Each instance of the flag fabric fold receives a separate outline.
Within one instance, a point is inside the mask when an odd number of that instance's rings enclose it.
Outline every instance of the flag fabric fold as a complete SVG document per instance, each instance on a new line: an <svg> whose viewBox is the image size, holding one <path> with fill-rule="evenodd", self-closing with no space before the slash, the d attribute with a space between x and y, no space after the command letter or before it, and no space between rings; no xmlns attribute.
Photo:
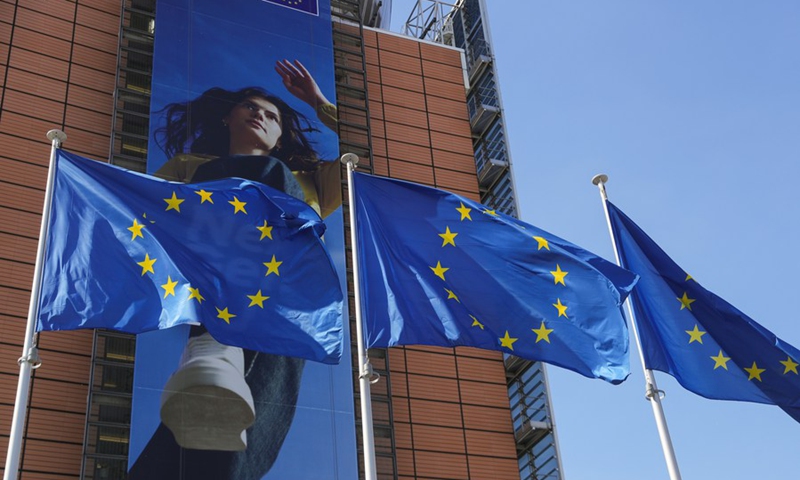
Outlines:
<svg viewBox="0 0 800 480"><path fill-rule="evenodd" d="M629 218L611 203L607 202L613 231L623 266L641 276L632 296L633 304L646 367L670 374L685 388L706 398L745 401L778 405L796 420L800 421L800 351L778 338L774 334L722 299L703 287L680 267Z"/></svg>
<svg viewBox="0 0 800 480"><path fill-rule="evenodd" d="M588 376L619 384L629 374L628 333L619 307L636 281L636 276L566 241L468 199L447 192L412 183L355 173L354 178L359 263L367 347L406 345L469 346L500 351L529 359L548 362Z"/></svg>
<svg viewBox="0 0 800 480"><path fill-rule="evenodd" d="M327 363L337 363L341 354L343 298L338 279L321 238L325 225L311 207L298 199L258 183L240 179L229 179L193 184L173 183L59 151L45 260L37 331L85 328L105 328L137 333L189 323L201 323L219 342L276 354L301 357Z"/></svg>

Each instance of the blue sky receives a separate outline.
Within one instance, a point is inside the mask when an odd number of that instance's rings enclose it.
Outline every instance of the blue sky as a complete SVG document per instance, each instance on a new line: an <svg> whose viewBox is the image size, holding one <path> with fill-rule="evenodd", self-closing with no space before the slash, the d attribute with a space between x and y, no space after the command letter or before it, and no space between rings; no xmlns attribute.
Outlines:
<svg viewBox="0 0 800 480"><path fill-rule="evenodd" d="M796 192L800 164L800 3L793 0L706 0L666 2L635 2L584 0L489 0L489 15L523 220L614 260L598 190L589 182L595 173L609 174L608 197L631 217L694 278L794 346L800 348L800 319L793 301L798 298L800 259L794 252L800 232L800 198ZM565 479L668 479L651 409L644 397L644 384L638 356L631 357L633 375L620 387L589 380L555 367L548 368ZM683 479L797 479L800 425L775 406L707 400L682 389L669 375L656 373L659 387L666 392L664 407ZM394 22L406 19L414 1L394 0Z"/></svg>

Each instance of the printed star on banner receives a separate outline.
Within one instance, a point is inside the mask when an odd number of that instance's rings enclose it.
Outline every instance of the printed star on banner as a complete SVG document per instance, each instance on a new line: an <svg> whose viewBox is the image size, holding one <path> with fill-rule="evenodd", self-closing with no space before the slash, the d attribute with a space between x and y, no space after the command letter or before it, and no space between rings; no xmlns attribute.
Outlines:
<svg viewBox="0 0 800 480"><path fill-rule="evenodd" d="M193 299L197 299L198 303L202 304L202 301L206 299L200 294L199 289L200 288L194 288L190 286L186 286L190 290L189 300Z"/></svg>
<svg viewBox="0 0 800 480"><path fill-rule="evenodd" d="M175 288L178 284L178 281L172 281L170 276L168 275L167 282L160 287L165 291L163 299L166 299L168 295L175 296Z"/></svg>
<svg viewBox="0 0 800 480"><path fill-rule="evenodd" d="M544 322L542 320L541 325L538 329L533 329L531 330L537 334L537 338L535 344L542 340L546 341L546 342L550 344L549 335L552 331L553 333L553 329L547 329Z"/></svg>
<svg viewBox="0 0 800 480"><path fill-rule="evenodd" d="M688 343L697 342L701 344L703 343L702 336L708 333L704 331L700 331L697 324L695 324L694 329L685 331L690 337Z"/></svg>
<svg viewBox="0 0 800 480"><path fill-rule="evenodd" d="M454 233L450 231L449 227L450 226L446 227L446 232L444 233L439 234L440 238L441 236L443 240L442 247L443 247L449 244L455 247L456 246L454 240L458 233Z"/></svg>
<svg viewBox="0 0 800 480"><path fill-rule="evenodd" d="M560 269L560 265L557 264L557 267L555 271L550 271L554 278L554 284L559 284L559 283L565 286L566 286L565 282L565 278L568 273L569 272L563 271Z"/></svg>
<svg viewBox="0 0 800 480"><path fill-rule="evenodd" d="M234 206L234 214L241 212L247 214L247 213L244 207L245 207L246 203L241 201L235 196L234 195L234 200L227 202L230 204Z"/></svg>
<svg viewBox="0 0 800 480"><path fill-rule="evenodd" d="M201 190L194 192L201 197L201 204L206 202L206 201L212 204L214 203L212 199L212 192L204 191L206 190L202 189Z"/></svg>
<svg viewBox="0 0 800 480"><path fill-rule="evenodd" d="M147 272L155 274L153 266L157 259L151 259L147 253L146 254L145 259L141 262L137 262L137 266L138 265L142 267L142 277Z"/></svg>
<svg viewBox="0 0 800 480"><path fill-rule="evenodd" d="M218 313L217 318L219 318L223 320L228 324L230 324L230 320L235 317L238 316L229 312L227 307L223 309L216 308L216 309Z"/></svg>
<svg viewBox="0 0 800 480"><path fill-rule="evenodd" d="M510 337L509 333L506 329L504 337L500 338L499 340L502 347L505 347L513 351L513 344L519 339Z"/></svg>
<svg viewBox="0 0 800 480"><path fill-rule="evenodd" d="M265 275L266 277L272 273L277 274L275 275L280 276L279 272L279 268L283 261L277 261L274 254L270 262L264 262L263 265L267 267L267 271Z"/></svg>
<svg viewBox="0 0 800 480"><path fill-rule="evenodd" d="M449 270L449 268L441 266L441 262L437 261L437 265L434 267L429 267L433 272L433 273L444 281L445 277L444 276L445 272Z"/></svg>
<svg viewBox="0 0 800 480"><path fill-rule="evenodd" d="M138 223L137 219L133 219L133 224L132 226L127 228L128 230L132 232L131 242L132 241L138 237L143 238L142 229L146 226Z"/></svg>
<svg viewBox="0 0 800 480"><path fill-rule="evenodd" d="M681 302L681 305L680 310L687 309L691 311L691 304L696 301L693 299L689 298L686 292L684 292L683 296L676 299Z"/></svg>
<svg viewBox="0 0 800 480"><path fill-rule="evenodd" d="M544 248L549 251L549 245L548 241L544 238L539 236L533 236L533 238L537 241L538 245L537 251L542 249L543 248Z"/></svg>
<svg viewBox="0 0 800 480"><path fill-rule="evenodd" d="M256 305L263 309L263 302L271 297L267 296L263 296L260 288L255 295L247 295L251 302L248 307L256 306Z"/></svg>
<svg viewBox="0 0 800 480"><path fill-rule="evenodd" d="M177 198L176 193L172 192L172 197L167 199L163 199L168 205L165 211L174 210L180 213L180 205L186 200Z"/></svg>
<svg viewBox="0 0 800 480"><path fill-rule="evenodd" d="M562 304L560 299L559 297L556 304L552 304L558 311L558 317L564 316L564 317L568 318L566 311L568 307L567 306Z"/></svg>
<svg viewBox="0 0 800 480"><path fill-rule="evenodd" d="M464 206L463 202L460 202L460 207L455 209L461 214L461 216L460 220L462 221L465 219L472 221L470 214L470 213L472 209L468 207Z"/></svg>

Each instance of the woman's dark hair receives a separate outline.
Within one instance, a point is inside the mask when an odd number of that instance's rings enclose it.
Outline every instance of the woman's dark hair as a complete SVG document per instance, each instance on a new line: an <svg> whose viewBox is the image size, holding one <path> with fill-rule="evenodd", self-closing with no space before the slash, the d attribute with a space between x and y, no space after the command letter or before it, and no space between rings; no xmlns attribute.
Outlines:
<svg viewBox="0 0 800 480"><path fill-rule="evenodd" d="M292 171L313 171L319 162L318 156L307 137L307 133L318 131L304 115L296 111L278 97L269 93L260 87L248 87L235 91L216 87L208 90L197 98L186 102L169 104L158 112L164 114L166 124L155 131L156 142L169 159L180 153L194 153L211 155L222 157L229 154L230 134L228 128L223 124L223 120L235 106L250 97L257 97L266 100L276 106L280 112L282 133L277 147L272 151L271 155L283 161Z"/></svg>

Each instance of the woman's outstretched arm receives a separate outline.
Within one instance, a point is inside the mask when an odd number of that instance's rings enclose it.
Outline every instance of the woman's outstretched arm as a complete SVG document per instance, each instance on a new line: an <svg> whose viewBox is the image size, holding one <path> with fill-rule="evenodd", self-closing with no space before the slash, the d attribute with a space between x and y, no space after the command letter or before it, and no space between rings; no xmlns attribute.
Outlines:
<svg viewBox="0 0 800 480"><path fill-rule="evenodd" d="M298 59L293 62L287 60L276 61L275 70L281 76L283 83L287 90L295 96L315 109L321 104L331 104L324 95L311 74Z"/></svg>

